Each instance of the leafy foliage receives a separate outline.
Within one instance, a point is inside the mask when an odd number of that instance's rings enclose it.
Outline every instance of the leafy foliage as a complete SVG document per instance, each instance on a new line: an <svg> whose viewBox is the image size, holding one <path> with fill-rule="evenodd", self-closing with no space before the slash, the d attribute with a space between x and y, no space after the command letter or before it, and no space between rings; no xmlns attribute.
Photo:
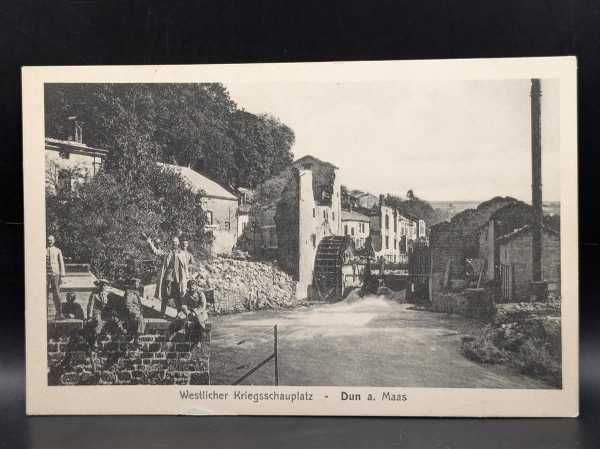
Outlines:
<svg viewBox="0 0 600 449"><path fill-rule="evenodd" d="M206 249L211 237L204 233L205 215L201 205L202 192L194 193L177 173L158 167L157 160L191 166L219 180L224 184L254 186L290 162L294 133L286 126L270 116L256 116L239 110L221 84L49 84L45 88L45 123L47 136L69 140L74 118L83 123L83 141L90 146L109 149L109 154L100 173L85 182L75 183L74 190L55 195L58 179L48 179L53 187L46 192L47 233L55 236L66 257L78 262L89 262L97 275L114 279L139 273L140 265L145 259L154 259L142 237L142 233L165 240L175 233L186 235L195 251Z"/></svg>
<svg viewBox="0 0 600 449"><path fill-rule="evenodd" d="M209 242L204 234L204 214L201 207L201 195L191 191L177 174L153 165L145 177L131 180L121 179L109 172L102 172L88 182L78 187L69 195L46 195L47 233L55 235L65 255L74 261L90 262L93 272L100 276L116 279L139 273L140 262L152 257L141 237L143 233L166 240L170 235L182 233L190 239L196 250Z"/></svg>
<svg viewBox="0 0 600 449"><path fill-rule="evenodd" d="M384 204L398 210L403 215L407 215L422 219L430 226L445 220L441 211L432 207L427 201L421 199L414 195L413 191L409 190L407 194L407 199L403 199L399 197L389 194L386 195L384 199Z"/></svg>
<svg viewBox="0 0 600 449"><path fill-rule="evenodd" d="M292 130L276 118L266 115L255 115L239 109L224 86L218 83L194 84L48 84L45 89L46 125L46 136L67 138L71 132L72 124L68 117L75 117L83 123L83 139L87 145L111 149L110 163L121 164L126 171L149 155L152 159L191 167L225 184L252 188L280 171L292 161L291 149L295 138ZM135 147L125 146L132 139L145 140L142 145Z"/></svg>

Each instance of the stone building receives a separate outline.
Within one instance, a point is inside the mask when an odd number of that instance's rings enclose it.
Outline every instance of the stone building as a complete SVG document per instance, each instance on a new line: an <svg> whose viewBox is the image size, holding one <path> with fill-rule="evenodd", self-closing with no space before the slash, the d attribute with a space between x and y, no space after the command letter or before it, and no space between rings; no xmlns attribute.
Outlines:
<svg viewBox="0 0 600 449"><path fill-rule="evenodd" d="M296 170L296 174L298 210L298 263L297 278L298 282L296 290L297 295L303 297L310 296L309 290L312 284L316 251L320 241L327 235L342 235L341 183L337 172L338 168L331 164L310 156L306 156L293 163Z"/></svg>
<svg viewBox="0 0 600 449"><path fill-rule="evenodd" d="M529 298L532 275L532 229L531 225L526 225L508 234L498 237L499 267L503 299L507 301L521 301ZM561 279L560 266L560 233L544 226L542 240L542 279L547 282L549 292L560 292Z"/></svg>
<svg viewBox="0 0 600 449"><path fill-rule="evenodd" d="M353 210L348 211L343 209L341 212L343 235L349 235L353 239L356 249L361 249L364 247L366 240L369 236L370 232L370 220L368 216Z"/></svg>
<svg viewBox="0 0 600 449"><path fill-rule="evenodd" d="M45 139L45 158L46 180L46 189L48 193L57 194L64 192L70 191L75 187L76 183L81 182L97 173L101 167L104 160L108 154L108 150L87 146L81 140L81 134L77 132L76 138L80 140L64 140L47 137Z"/></svg>
<svg viewBox="0 0 600 449"><path fill-rule="evenodd" d="M387 262L392 263L406 262L408 252L412 243L418 239L418 219L412 219L403 215L396 209L385 205L383 195L381 195L378 205L366 213L370 216L370 233L376 258L383 257Z"/></svg>
<svg viewBox="0 0 600 449"><path fill-rule="evenodd" d="M239 219L238 212L239 202L239 198L229 190L223 186L190 168L169 164L159 163L159 165L165 168L176 172L186 181L194 191L204 191L203 204L203 208L206 212L207 222L206 228L213 234L214 238L212 251L216 254L229 254L235 245L240 234L238 231Z"/></svg>
<svg viewBox="0 0 600 449"><path fill-rule="evenodd" d="M490 200L479 204L476 209L468 209L456 215L448 222L439 223L431 227L429 233L429 243L431 255L431 273L429 285L430 298L434 300L436 294L448 288L460 287L466 283L466 259L480 257L480 238L482 230L492 217L495 212L507 206L517 203L516 199L509 197L495 197Z"/></svg>
<svg viewBox="0 0 600 449"><path fill-rule="evenodd" d="M237 237L238 241L243 234L249 222L250 210L252 205L253 191L249 189L240 187L237 190L239 201L237 213Z"/></svg>

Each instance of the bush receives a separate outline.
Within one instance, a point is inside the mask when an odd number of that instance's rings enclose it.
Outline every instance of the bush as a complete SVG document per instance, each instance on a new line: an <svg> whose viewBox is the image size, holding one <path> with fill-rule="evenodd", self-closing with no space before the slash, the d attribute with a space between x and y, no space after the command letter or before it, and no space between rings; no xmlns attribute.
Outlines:
<svg viewBox="0 0 600 449"><path fill-rule="evenodd" d="M201 194L193 192L177 174L152 165L131 179L121 180L113 173L103 171L68 195L56 196L49 194L46 199L47 235L53 234L68 261L91 263L91 270L98 276L116 279L133 275L140 276L139 270L146 260L155 258L142 237L142 233L165 240L175 233L182 233L188 237L193 248L197 250L205 247L209 241L204 232L205 215L201 205Z"/></svg>

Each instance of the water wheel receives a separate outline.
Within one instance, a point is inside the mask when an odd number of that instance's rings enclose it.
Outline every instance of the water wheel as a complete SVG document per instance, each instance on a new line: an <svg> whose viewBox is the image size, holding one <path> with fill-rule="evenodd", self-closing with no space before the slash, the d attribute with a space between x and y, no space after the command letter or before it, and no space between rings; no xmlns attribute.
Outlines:
<svg viewBox="0 0 600 449"><path fill-rule="evenodd" d="M351 246L349 237L345 236L326 236L321 241L318 246L316 254L313 275L313 283L316 299L330 301L341 299L345 288L342 270L345 260L345 252Z"/></svg>

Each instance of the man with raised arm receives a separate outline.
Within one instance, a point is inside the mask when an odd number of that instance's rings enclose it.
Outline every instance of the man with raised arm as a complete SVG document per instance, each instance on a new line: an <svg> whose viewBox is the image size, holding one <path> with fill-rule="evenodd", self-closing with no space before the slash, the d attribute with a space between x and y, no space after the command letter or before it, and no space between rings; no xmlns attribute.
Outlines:
<svg viewBox="0 0 600 449"><path fill-rule="evenodd" d="M156 298L161 299L161 313L165 314L169 300L173 299L179 312L181 305L182 298L186 290L188 274L188 268L185 254L179 247L180 242L178 237L174 236L171 240L171 249L166 251L156 247L150 238L146 239L153 253L162 258L162 262L155 293Z"/></svg>

